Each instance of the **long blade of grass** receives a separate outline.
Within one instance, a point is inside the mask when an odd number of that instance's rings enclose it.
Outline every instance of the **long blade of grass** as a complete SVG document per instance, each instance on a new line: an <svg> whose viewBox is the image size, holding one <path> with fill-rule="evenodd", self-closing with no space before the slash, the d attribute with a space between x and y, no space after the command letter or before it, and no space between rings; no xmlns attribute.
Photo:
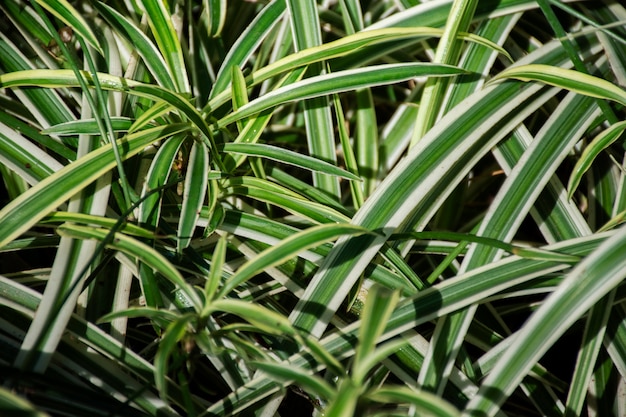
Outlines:
<svg viewBox="0 0 626 417"><path fill-rule="evenodd" d="M588 171L596 157L605 149L620 138L626 128L626 121L622 121L614 124L596 136L585 148L574 168L568 182L568 197L571 199L584 174Z"/></svg>
<svg viewBox="0 0 626 417"><path fill-rule="evenodd" d="M356 384L361 385L365 383L365 376L371 370L367 364L367 360L373 353L376 347L379 338L384 330L389 317L395 308L399 298L399 292L386 289L376 286L369 289L364 308L361 317L364 325L360 328L358 337L359 343L356 349L354 360L352 366L352 378Z"/></svg>
<svg viewBox="0 0 626 417"><path fill-rule="evenodd" d="M611 316L611 312L615 295L615 291L610 291L599 304L593 306L590 311L587 318L583 335L582 347L579 352L573 377L569 387L566 408L565 417L574 417L581 414L585 399L586 399L594 370L597 364L599 354L606 332L607 323Z"/></svg>
<svg viewBox="0 0 626 417"><path fill-rule="evenodd" d="M501 89L486 89L473 98L482 104L477 106L469 100L462 113L450 113L449 122L441 123L439 129L433 130L428 139L397 166L354 217L353 222L373 230L385 229L388 236L409 217L418 228L422 226L435 208L432 204L436 201L441 201L454 185L453 178L459 178L467 169L462 167L486 152L498 140L498 136L489 136L485 143L481 142L482 130L478 127L471 132L462 132L455 127L470 122L475 126L486 123L485 131L491 130L494 113L506 118L517 105L511 102L505 90L512 87L503 85ZM332 315L333 309L337 307L371 259L385 241L386 237L363 236L340 240L319 271L292 315L292 319L302 328L314 330L313 334L320 335L325 327L325 323ZM303 312L309 309L304 305L308 302L329 306L325 315L317 318ZM427 200L428 204L423 206L417 202ZM482 96L489 99L481 100Z"/></svg>
<svg viewBox="0 0 626 417"><path fill-rule="evenodd" d="M57 227L57 232L63 236L69 236L80 239L93 239L107 243L107 247L124 252L145 263L157 271L182 290L197 311L201 311L201 307L202 303L198 295L192 287L188 285L178 270L164 256L140 241L119 233L111 234L111 230L68 224Z"/></svg>
<svg viewBox="0 0 626 417"><path fill-rule="evenodd" d="M102 89L125 92L140 97L148 98L157 101L164 101L168 103L174 108L179 110L193 122L203 134L203 138L211 151L216 163L220 164L221 160L216 151L216 146L213 139L213 135L206 122L189 100L176 93L158 86L139 82L99 72L97 76ZM80 85L72 70L25 70L0 75L0 87L9 88L28 86L33 86L49 88L70 87L78 87ZM91 85L93 85L92 76L86 72L81 72L81 76ZM57 123L68 121L64 120Z"/></svg>
<svg viewBox="0 0 626 417"><path fill-rule="evenodd" d="M375 47L382 43L397 40L415 39L416 43L420 38L441 36L443 32L441 29L420 26L408 28L391 28L369 29L316 47L312 47L296 52L259 69L247 78L250 87L286 72L315 63L349 55L371 46ZM475 43L496 51L506 56L509 54L496 44L484 38L469 33L462 33L458 35L460 39ZM211 99L205 107L204 112L216 108L230 100L231 92L229 88L225 88L222 92Z"/></svg>

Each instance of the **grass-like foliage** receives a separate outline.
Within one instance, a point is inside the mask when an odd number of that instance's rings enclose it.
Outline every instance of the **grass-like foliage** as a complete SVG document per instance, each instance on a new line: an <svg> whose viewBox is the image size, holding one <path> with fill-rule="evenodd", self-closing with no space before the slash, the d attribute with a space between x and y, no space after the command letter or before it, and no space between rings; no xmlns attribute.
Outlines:
<svg viewBox="0 0 626 417"><path fill-rule="evenodd" d="M626 228L626 158L623 133L626 128L626 9L621 1L420 0L145 0L129 1L0 0L0 400L0 415L59 416L480 416L624 416L626 380Z"/></svg>

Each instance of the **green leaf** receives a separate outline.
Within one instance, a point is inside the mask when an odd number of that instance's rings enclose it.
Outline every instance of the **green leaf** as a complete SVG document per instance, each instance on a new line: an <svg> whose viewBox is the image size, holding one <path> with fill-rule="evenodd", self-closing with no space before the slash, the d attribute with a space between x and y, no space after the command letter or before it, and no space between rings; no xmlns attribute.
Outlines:
<svg viewBox="0 0 626 417"><path fill-rule="evenodd" d="M145 9L149 24L153 35L172 76L177 92L181 93L190 91L189 83L182 52L181 42L176 32L174 25L174 20L176 20L178 25L182 25L182 18L175 13L171 14L167 9L168 5L165 1L160 0L156 1L142 2ZM179 6L173 5L175 8Z"/></svg>
<svg viewBox="0 0 626 417"><path fill-rule="evenodd" d="M231 93L227 89L230 83L231 67L235 66L242 67L262 42L267 34L280 20L281 16L285 10L285 4L284 0L272 0L263 8L243 31L228 52L222 63L214 84L210 94L211 98L219 95L225 100L229 100ZM216 102L210 101L208 106L213 106Z"/></svg>
<svg viewBox="0 0 626 417"><path fill-rule="evenodd" d="M55 125L42 130L41 133L51 135L76 135L80 134L91 135L98 135L101 133L97 123L96 119L82 119ZM110 117L111 126L115 132L124 132L129 130L133 123L133 120L127 117Z"/></svg>
<svg viewBox="0 0 626 417"><path fill-rule="evenodd" d="M211 266L204 290L205 299L209 301L214 299L222 277L222 270L225 258L227 246L227 235L222 235L216 245L216 246L211 259ZM204 310L201 316L206 316L208 313ZM210 307L210 303L206 303L205 309Z"/></svg>
<svg viewBox="0 0 626 417"><path fill-rule="evenodd" d="M139 318L143 317L148 318L154 322L160 327L165 328L181 316L178 313L163 309L148 307L133 307L128 309L120 311L116 311L106 314L98 319L98 323L107 323L121 317L130 318Z"/></svg>
<svg viewBox="0 0 626 417"><path fill-rule="evenodd" d="M468 404L464 415L494 415L500 405L526 375L528 371L569 327L601 298L613 289L626 278L626 260L623 255L626 250L626 228L622 228L615 235L608 239L571 271L561 285L548 298L517 334L512 344L506 351L483 383L479 392Z"/></svg>
<svg viewBox="0 0 626 417"><path fill-rule="evenodd" d="M133 23L117 11L108 5L102 2L95 2L95 6L101 16L116 29L116 33L124 36L130 41L137 52L143 59L146 66L161 86L173 90L176 88L171 74L163 57L159 51L146 35Z"/></svg>
<svg viewBox="0 0 626 417"><path fill-rule="evenodd" d="M16 394L4 388L0 388L0 409L4 413L16 416L25 417L48 417L47 413L37 410L32 404Z"/></svg>
<svg viewBox="0 0 626 417"><path fill-rule="evenodd" d="M440 397L425 391L416 391L407 387L395 386L382 386L384 387L373 390L367 394L370 400L386 404L407 403L413 405L420 411L426 415L431 415L439 417L457 417L460 415L459 411Z"/></svg>
<svg viewBox="0 0 626 417"><path fill-rule="evenodd" d="M381 64L381 65L342 71L308 78L294 84L282 87L264 95L218 121L217 126L222 127L241 119L261 112L268 109L290 101L326 96L336 93L354 90L362 88L397 83L422 76L435 77L443 77L463 74L464 70L453 66L423 63L401 63L399 64Z"/></svg>
<svg viewBox="0 0 626 417"><path fill-rule="evenodd" d="M209 36L216 37L220 36L226 19L227 7L227 0L203 0L204 7L204 11L207 15L209 24L207 29Z"/></svg>
<svg viewBox="0 0 626 417"><path fill-rule="evenodd" d="M459 33L467 30L471 23L479 0L453 0L445 27L444 33L438 44L432 63L453 65L457 65L462 49L462 44L457 37ZM414 146L434 124L436 120L440 117L449 80L438 80L430 77L426 83L421 97L414 134L410 145Z"/></svg>
<svg viewBox="0 0 626 417"><path fill-rule="evenodd" d="M207 191L209 160L208 152L203 143L194 141L189 158L189 164L185 176L183 199L178 228L178 233L177 250L179 253L184 249L189 246L195 230L202 206L203 206Z"/></svg>
<svg viewBox="0 0 626 417"><path fill-rule="evenodd" d="M240 68L236 66L232 66L231 68L232 90L233 94L232 95L233 107L232 105L234 111L238 110L241 107L249 102L248 94L245 79L243 73ZM237 125L239 132L242 132L246 123L246 120L238 120Z"/></svg>
<svg viewBox="0 0 626 417"><path fill-rule="evenodd" d="M596 157L605 149L620 138L626 128L626 121L622 121L614 124L600 133L587 145L573 169L568 182L568 197L571 199L584 174L588 171Z"/></svg>
<svg viewBox="0 0 626 417"><path fill-rule="evenodd" d="M260 330L269 334L282 335L293 335L295 331L288 319L284 316L259 305L244 301L232 299L222 299L211 302L210 306L210 311L220 311L236 315L247 321Z"/></svg>
<svg viewBox="0 0 626 417"><path fill-rule="evenodd" d="M154 359L154 371L155 385L164 401L167 397L167 378L169 367L169 362L171 357L177 348L180 341L187 335L189 325L195 318L193 314L186 314L179 317L168 326L158 345L158 349Z"/></svg>
<svg viewBox="0 0 626 417"><path fill-rule="evenodd" d="M138 219L141 224L145 224L156 230L160 220L161 206L161 197L160 193L153 193L147 196L147 193L164 185L168 180L180 148L186 137L186 133L175 135L166 140L159 148L151 163L145 178L142 194L144 199L139 208L139 212Z"/></svg>
<svg viewBox="0 0 626 417"><path fill-rule="evenodd" d="M94 225L110 229L114 228L118 222L118 219L104 217L83 213L57 211L49 214L41 219L41 223L68 222L77 223L87 225ZM120 228L120 232L138 237L149 239L155 238L153 232L133 224L126 223Z"/></svg>
<svg viewBox="0 0 626 417"><path fill-rule="evenodd" d="M324 415L327 417L350 417L355 415L357 405L362 393L362 388L354 385L348 377L341 380L338 388L337 393L329 402Z"/></svg>
<svg viewBox="0 0 626 417"><path fill-rule="evenodd" d="M249 87L255 85L280 74L301 67L309 65L313 63L340 57L355 53L369 46L375 46L388 41L408 39L414 38L416 42L423 37L435 37L443 35L443 30L435 28L414 26L402 28L384 28L370 29L340 38L340 39L317 46L306 48L261 68L249 77L251 81ZM483 38L470 34L458 34L463 38L486 46L508 56L506 52L496 44ZM216 108L230 99L232 93L225 88L209 102L204 110L206 111L211 108ZM269 10L271 6L277 9L273 12L278 13L279 2L274 2L263 10ZM238 62L237 65L241 66L244 62Z"/></svg>
<svg viewBox="0 0 626 417"><path fill-rule="evenodd" d="M407 340L398 339L383 344L379 347L371 352L365 357L361 357L358 363L355 361L352 368L352 379L358 384L363 385L367 385L367 374L374 368L379 365L390 356L398 352L402 348L407 346L408 342ZM371 326L366 322L364 320L364 326L366 327ZM360 346L357 346L357 353Z"/></svg>
<svg viewBox="0 0 626 417"><path fill-rule="evenodd" d="M523 81L537 81L554 86L592 97L612 100L626 106L626 91L613 83L604 79L572 70L562 68L548 65L534 64L529 64L506 69L495 76L490 82L494 82L506 79L517 79Z"/></svg>
<svg viewBox="0 0 626 417"><path fill-rule="evenodd" d="M299 368L294 367L288 364L265 362L251 362L251 364L272 377L284 383L295 383L303 389L315 396L319 396L326 399L334 397L334 389L326 381Z"/></svg>
<svg viewBox="0 0 626 417"><path fill-rule="evenodd" d="M384 330L389 317L394 309L399 298L399 292L387 289L377 286L373 286L368 290L368 294L365 302L365 306L361 315L362 325L359 332L359 343L356 349L353 365L353 378L355 382L360 385L364 383L366 373L371 369L363 366L367 360L368 357L372 355L379 338Z"/></svg>
<svg viewBox="0 0 626 417"><path fill-rule="evenodd" d="M149 98L158 102L165 101L188 117L202 133L205 140L217 163L221 162L213 139L213 135L206 122L195 108L189 101L179 94L155 85L147 84L99 72L97 76L102 89L126 92L141 97ZM72 70L25 70L0 75L0 87L9 88L28 86L34 86L50 88L71 87L81 86ZM93 85L92 74L83 71L79 72L89 84ZM164 110L159 107L159 111Z"/></svg>
<svg viewBox="0 0 626 417"><path fill-rule="evenodd" d="M275 146L265 144L249 143L226 143L223 147L224 152L260 157L321 173L337 176L351 180L360 181L360 177L329 163L319 159L286 149Z"/></svg>

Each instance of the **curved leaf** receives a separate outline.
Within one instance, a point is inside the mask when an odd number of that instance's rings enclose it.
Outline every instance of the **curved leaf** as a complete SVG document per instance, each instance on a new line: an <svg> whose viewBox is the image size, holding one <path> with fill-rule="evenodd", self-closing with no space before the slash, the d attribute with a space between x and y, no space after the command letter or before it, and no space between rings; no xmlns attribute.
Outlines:
<svg viewBox="0 0 626 417"><path fill-rule="evenodd" d="M308 78L296 83L282 87L246 104L238 110L219 120L216 125L222 127L241 119L290 101L326 96L336 93L354 90L362 88L396 83L413 79L421 76L434 77L444 77L458 75L466 72L461 69L453 66L424 63L401 63L399 64L386 64L337 72Z"/></svg>
<svg viewBox="0 0 626 417"><path fill-rule="evenodd" d="M605 149L620 138L626 128L626 121L622 121L614 124L596 136L585 148L574 168L568 182L568 197L571 199L583 176L588 170L597 156Z"/></svg>
<svg viewBox="0 0 626 417"><path fill-rule="evenodd" d="M241 154L251 156L261 157L280 162L322 173L342 177L352 180L361 181L360 177L329 163L317 158L312 157L286 149L275 146L265 144L249 143L228 143L223 145L223 151L229 153Z"/></svg>
<svg viewBox="0 0 626 417"><path fill-rule="evenodd" d="M576 71L553 66L538 64L530 64L518 66L504 70L494 77L490 82L494 82L506 79L517 79L523 81L537 81L565 89L588 96L616 101L622 105L626 105L626 91L615 84L611 82L601 78Z"/></svg>

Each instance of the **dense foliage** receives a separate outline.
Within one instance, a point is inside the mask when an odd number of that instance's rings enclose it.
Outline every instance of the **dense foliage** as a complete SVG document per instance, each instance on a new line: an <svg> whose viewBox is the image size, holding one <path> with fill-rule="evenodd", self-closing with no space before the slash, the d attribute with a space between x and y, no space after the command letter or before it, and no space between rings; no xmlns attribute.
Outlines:
<svg viewBox="0 0 626 417"><path fill-rule="evenodd" d="M0 414L44 416L269 416L280 415L595 416L626 415L626 307L622 282L626 275L626 169L624 141L626 93L626 8L618 1L420 0L186 0L131 1L6 0L0 3L0 377Z"/></svg>

